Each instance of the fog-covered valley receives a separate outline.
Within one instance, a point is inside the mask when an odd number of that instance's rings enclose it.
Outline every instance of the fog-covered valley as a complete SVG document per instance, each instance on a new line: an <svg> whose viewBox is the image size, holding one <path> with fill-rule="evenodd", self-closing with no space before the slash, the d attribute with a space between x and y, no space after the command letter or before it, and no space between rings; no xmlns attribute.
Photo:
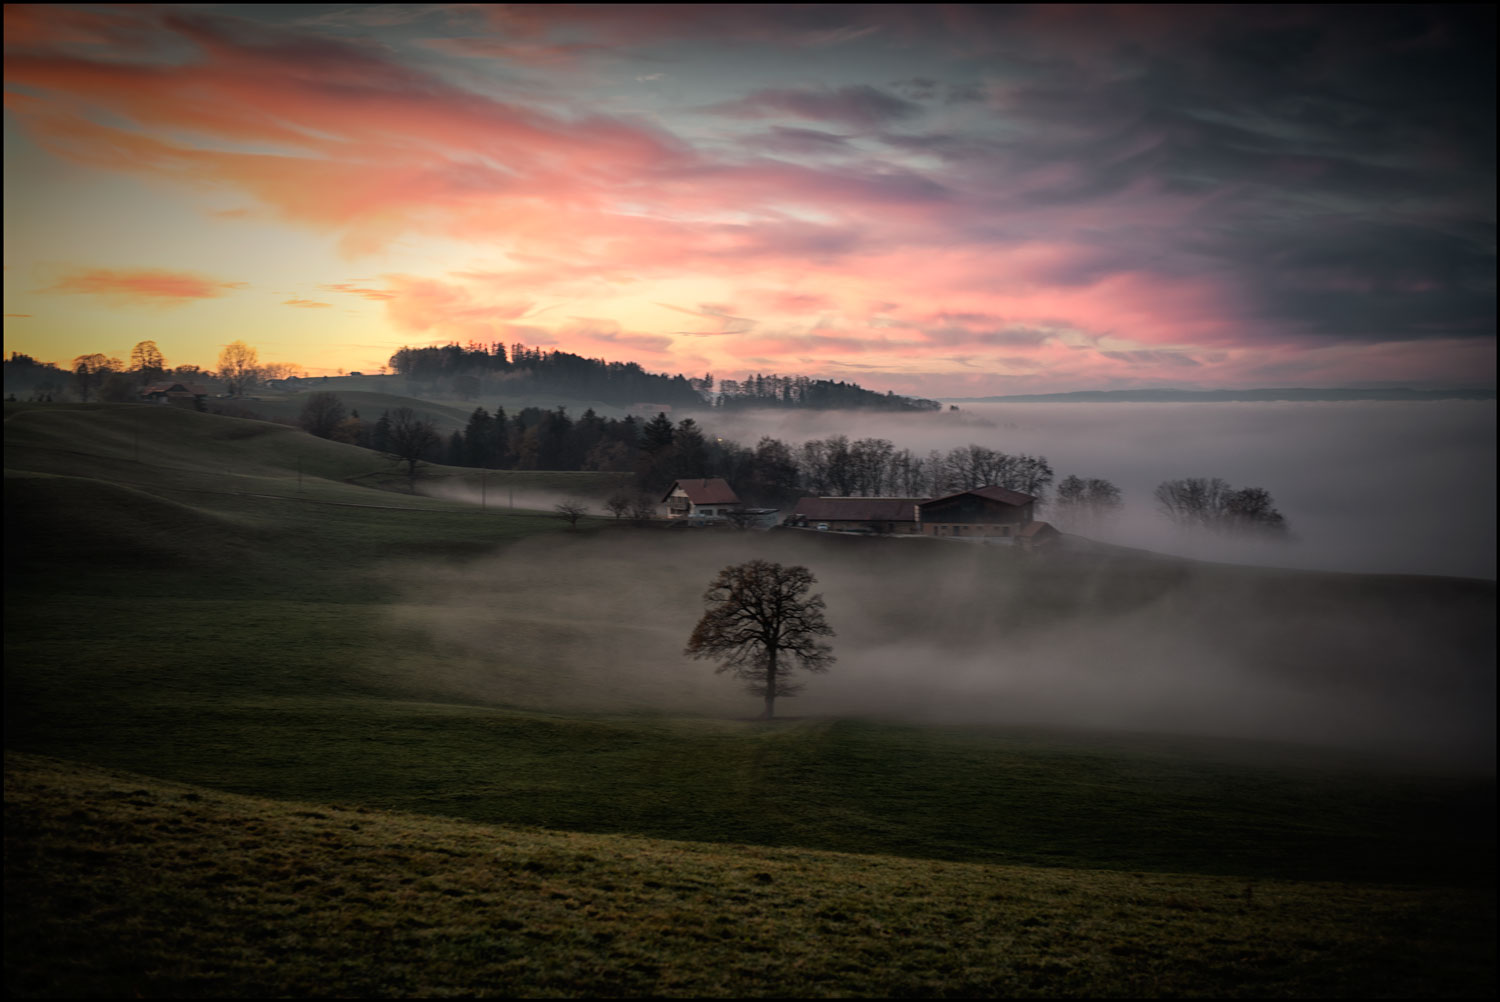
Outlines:
<svg viewBox="0 0 1500 1002"><path fill-rule="evenodd" d="M907 414L797 411L713 412L699 417L707 432L752 446L765 434L793 444L834 435L884 438L919 455L974 443L1005 452L1047 456L1059 480L1070 474L1107 479L1123 490L1125 507L1114 526L1092 527L1092 535L1110 542L1201 559L1342 571L1495 577L1496 409L1494 401L1453 402L964 404L959 411ZM1236 487L1262 487L1270 491L1292 530L1292 542L1264 542L1177 531L1156 512L1151 492L1162 480L1218 476Z"/></svg>
<svg viewBox="0 0 1500 1002"><path fill-rule="evenodd" d="M1205 735L1339 746L1403 758L1485 766L1493 746L1493 631L1483 613L1494 592L1481 583L1291 573L1127 556L1041 556L998 547L952 545L938 540L841 537L812 532L728 533L627 530L602 536L527 540L464 566L421 564L395 571L391 582L403 596L391 614L391 629L409 638L391 647L423 651L421 659L382 665L379 672L403 688L540 709L754 715L760 705L731 678L682 655L707 585L722 566L754 558L807 565L825 596L838 664L780 710L793 715L863 715L935 723L991 723Z"/></svg>

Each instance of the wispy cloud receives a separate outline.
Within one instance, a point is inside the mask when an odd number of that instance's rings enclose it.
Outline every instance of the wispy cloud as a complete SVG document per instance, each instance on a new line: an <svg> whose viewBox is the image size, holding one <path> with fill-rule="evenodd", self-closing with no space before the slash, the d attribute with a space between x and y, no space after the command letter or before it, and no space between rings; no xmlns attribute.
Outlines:
<svg viewBox="0 0 1500 1002"><path fill-rule="evenodd" d="M113 305L173 307L197 300L219 298L235 290L246 288L248 283L223 281L191 272L160 269L96 269L71 271L43 291L51 293L79 294L97 297Z"/></svg>

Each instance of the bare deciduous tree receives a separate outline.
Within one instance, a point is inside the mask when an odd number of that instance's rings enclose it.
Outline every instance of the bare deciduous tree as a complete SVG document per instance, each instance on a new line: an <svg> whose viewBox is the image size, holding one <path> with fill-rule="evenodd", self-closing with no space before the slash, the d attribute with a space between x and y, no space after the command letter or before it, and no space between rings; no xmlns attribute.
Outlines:
<svg viewBox="0 0 1500 1002"><path fill-rule="evenodd" d="M554 505L554 510L560 517L567 521L570 527L576 529L577 522L588 512L588 507L577 502L565 502Z"/></svg>
<svg viewBox="0 0 1500 1002"><path fill-rule="evenodd" d="M240 396L257 384L260 377L257 350L240 341L235 341L225 346L219 357L219 377L225 384L231 396Z"/></svg>
<svg viewBox="0 0 1500 1002"><path fill-rule="evenodd" d="M626 491L621 489L615 491L606 499L604 506L616 519L620 519L631 512L633 505L632 495Z"/></svg>
<svg viewBox="0 0 1500 1002"><path fill-rule="evenodd" d="M791 697L804 687L787 679L795 667L814 673L824 673L835 660L829 646L817 638L835 635L822 616L825 604L821 595L806 595L816 579L807 568L756 560L724 568L703 596L707 609L693 632L683 653L695 658L720 660L719 672L729 671L747 683L747 691L764 699L764 718L773 718L776 697Z"/></svg>
<svg viewBox="0 0 1500 1002"><path fill-rule="evenodd" d="M398 461L407 463L408 484L414 488L418 465L441 446L441 439L432 422L422 418L409 408L399 408L389 412L389 427L386 434L384 449L387 455Z"/></svg>

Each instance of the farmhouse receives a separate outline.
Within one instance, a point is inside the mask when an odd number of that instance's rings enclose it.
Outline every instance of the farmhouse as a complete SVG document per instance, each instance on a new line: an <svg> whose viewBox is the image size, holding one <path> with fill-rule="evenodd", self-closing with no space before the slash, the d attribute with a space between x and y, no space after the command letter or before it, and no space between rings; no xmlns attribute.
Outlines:
<svg viewBox="0 0 1500 1002"><path fill-rule="evenodd" d="M142 387L140 395L143 399L156 403L184 402L192 404L207 398L207 389L199 385L176 382L159 382Z"/></svg>
<svg viewBox="0 0 1500 1002"><path fill-rule="evenodd" d="M917 505L919 530L923 535L966 538L999 537L1015 540L1026 527L1034 522L1035 497L998 486L985 486L922 502Z"/></svg>
<svg viewBox="0 0 1500 1002"><path fill-rule="evenodd" d="M923 499L913 498L864 497L809 497L799 499L786 524L801 527L826 528L830 531L861 531L885 534L914 534L918 532L917 507Z"/></svg>
<svg viewBox="0 0 1500 1002"><path fill-rule="evenodd" d="M725 516L742 508L742 503L725 479L718 478L676 480L661 501L667 505L668 519L718 517Z"/></svg>

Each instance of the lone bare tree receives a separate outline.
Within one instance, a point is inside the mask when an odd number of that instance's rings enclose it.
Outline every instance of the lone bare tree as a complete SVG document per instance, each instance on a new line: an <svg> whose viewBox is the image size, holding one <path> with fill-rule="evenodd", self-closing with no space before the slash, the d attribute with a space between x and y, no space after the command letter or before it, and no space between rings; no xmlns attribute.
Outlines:
<svg viewBox="0 0 1500 1002"><path fill-rule="evenodd" d="M238 397L243 395L257 384L261 376L256 349L247 345L242 341L234 341L224 347L219 356L219 377L226 385L231 396Z"/></svg>
<svg viewBox="0 0 1500 1002"><path fill-rule="evenodd" d="M703 596L707 609L692 634L683 653L698 659L720 660L717 672L729 671L747 683L747 691L764 699L764 719L773 718L775 698L795 696L804 686L787 679L794 667L821 674L835 661L830 646L816 638L835 635L822 616L825 605L822 595L806 595L815 578L807 568L756 560L724 568Z"/></svg>
<svg viewBox="0 0 1500 1002"><path fill-rule="evenodd" d="M414 488L419 463L434 453L441 443L441 439L431 421L421 418L409 408L399 408L390 412L384 452L391 458L407 464L407 475L410 488Z"/></svg>
<svg viewBox="0 0 1500 1002"><path fill-rule="evenodd" d="M555 505L554 510L558 516L568 522L570 529L576 529L577 522L588 512L588 507L580 503L574 502L563 502Z"/></svg>

